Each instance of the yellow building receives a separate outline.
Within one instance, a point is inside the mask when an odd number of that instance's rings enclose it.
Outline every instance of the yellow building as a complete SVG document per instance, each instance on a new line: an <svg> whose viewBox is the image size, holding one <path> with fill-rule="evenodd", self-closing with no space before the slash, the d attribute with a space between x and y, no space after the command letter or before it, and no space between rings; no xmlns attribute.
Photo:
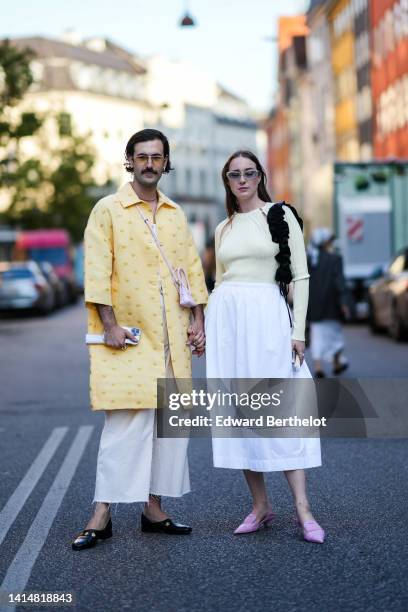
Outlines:
<svg viewBox="0 0 408 612"><path fill-rule="evenodd" d="M360 152L356 106L357 88L357 81L354 52L355 45L354 34L354 8L351 0L332 0L328 6L328 18L330 29L331 55L334 83L336 159L347 161L358 161L360 157Z"/></svg>

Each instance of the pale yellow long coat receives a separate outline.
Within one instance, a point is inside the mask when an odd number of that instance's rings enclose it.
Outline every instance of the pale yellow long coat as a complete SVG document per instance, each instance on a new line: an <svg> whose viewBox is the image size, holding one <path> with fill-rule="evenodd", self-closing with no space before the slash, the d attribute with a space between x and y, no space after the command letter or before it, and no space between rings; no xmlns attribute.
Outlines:
<svg viewBox="0 0 408 612"><path fill-rule="evenodd" d="M99 303L112 306L119 325L141 327L142 333L139 346L130 346L124 351L101 345L90 345L90 390L92 410L157 408L157 379L165 377L163 323L158 284L158 271L162 282L172 363L176 378L191 378L191 350L186 344L190 310L180 307L178 293L148 228L139 215L136 206L140 206L143 215L153 221L150 205L138 198L130 183L126 183L119 191L98 201L90 215L85 232L85 300L88 312L88 333L103 333L103 329L95 304ZM183 266L187 273L193 296L197 304L206 304L208 296L201 262L182 208L158 191L159 198L156 216L157 232L165 253L174 267Z"/></svg>

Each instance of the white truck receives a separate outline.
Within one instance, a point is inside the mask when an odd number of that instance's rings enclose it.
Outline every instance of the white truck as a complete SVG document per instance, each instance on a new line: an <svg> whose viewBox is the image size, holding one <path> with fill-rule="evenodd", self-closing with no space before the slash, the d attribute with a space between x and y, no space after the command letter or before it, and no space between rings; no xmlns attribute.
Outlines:
<svg viewBox="0 0 408 612"><path fill-rule="evenodd" d="M365 319L368 315L368 286L383 273L385 267L396 252L408 245L408 161L396 160L358 163L336 162L334 169L334 224L338 245L343 256L345 277L350 294L352 319Z"/></svg>

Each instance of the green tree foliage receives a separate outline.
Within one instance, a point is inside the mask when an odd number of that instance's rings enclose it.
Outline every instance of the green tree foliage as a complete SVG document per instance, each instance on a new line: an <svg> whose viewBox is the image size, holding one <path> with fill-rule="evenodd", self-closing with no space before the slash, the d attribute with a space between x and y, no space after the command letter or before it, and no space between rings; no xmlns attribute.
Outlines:
<svg viewBox="0 0 408 612"><path fill-rule="evenodd" d="M95 199L92 195L96 188L92 175L94 163L94 153L88 138L78 135L75 131L70 114L65 112L40 114L33 112L20 112L17 117L14 108L24 97L33 82L30 63L34 56L31 50L19 50L6 40L0 46L0 191L6 192L9 208L0 215L0 223L24 229L63 227L69 231L74 241L82 240L84 228ZM28 158L22 153L26 139L35 139L39 153L37 158ZM51 145L47 136L50 132L55 134Z"/></svg>
<svg viewBox="0 0 408 612"><path fill-rule="evenodd" d="M80 241L91 209L95 202L91 195L95 187L92 175L92 171L94 164L94 156L84 138L72 134L64 138L64 144L59 151L61 161L55 170L48 177L49 183L52 187L53 194L49 201L49 206L48 210L54 226L65 227L71 234L75 241Z"/></svg>
<svg viewBox="0 0 408 612"><path fill-rule="evenodd" d="M20 50L15 47L6 39L0 46L0 114L6 107L13 106L19 102L33 82L33 77L29 63L34 56L33 52L30 49Z"/></svg>

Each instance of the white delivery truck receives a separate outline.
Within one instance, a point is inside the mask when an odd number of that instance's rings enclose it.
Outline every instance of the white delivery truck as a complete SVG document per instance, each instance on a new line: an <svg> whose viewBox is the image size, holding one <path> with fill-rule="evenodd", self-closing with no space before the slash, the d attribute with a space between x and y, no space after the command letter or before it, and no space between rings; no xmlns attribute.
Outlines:
<svg viewBox="0 0 408 612"><path fill-rule="evenodd" d="M368 287L373 280L381 275L386 265L397 251L408 245L408 160L387 160L361 163L336 162L334 170L334 222L338 245L343 256L345 277L351 298L352 318L363 319L368 316Z"/></svg>

